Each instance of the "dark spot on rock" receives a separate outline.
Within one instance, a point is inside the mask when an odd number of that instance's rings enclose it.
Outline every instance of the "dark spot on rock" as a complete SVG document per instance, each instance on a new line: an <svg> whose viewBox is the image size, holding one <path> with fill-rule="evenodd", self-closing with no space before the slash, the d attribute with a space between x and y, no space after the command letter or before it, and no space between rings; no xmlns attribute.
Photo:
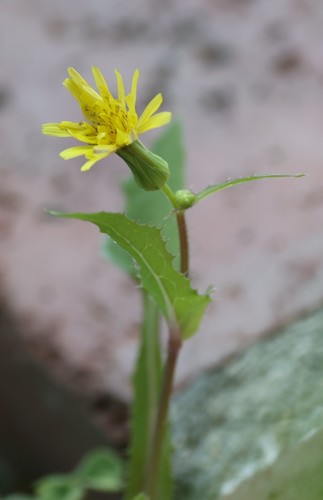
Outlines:
<svg viewBox="0 0 323 500"><path fill-rule="evenodd" d="M288 27L286 23L282 20L276 20L271 23L265 28L265 37L267 41L278 43L286 40L288 35Z"/></svg>
<svg viewBox="0 0 323 500"><path fill-rule="evenodd" d="M64 35L66 32L67 28L67 24L65 20L61 18L52 18L54 19L49 19L46 24L46 28L47 32L50 36L51 37L55 39L61 39Z"/></svg>
<svg viewBox="0 0 323 500"><path fill-rule="evenodd" d="M250 244L254 241L256 236L255 232L253 228L249 226L245 226L245 227L240 228L237 234L238 239L240 244L246 245Z"/></svg>
<svg viewBox="0 0 323 500"><path fill-rule="evenodd" d="M108 315L108 308L106 304L97 300L92 299L89 303L88 308L90 314L92 318L100 322L101 321L106 320Z"/></svg>
<svg viewBox="0 0 323 500"><path fill-rule="evenodd" d="M238 284L233 284L225 287L224 292L227 297L232 300L237 300L240 298L244 295L244 290L242 285Z"/></svg>
<svg viewBox="0 0 323 500"><path fill-rule="evenodd" d="M3 191L1 192L0 193L0 206L1 210L6 210L9 212L18 211L22 205L22 201L20 195L12 191Z"/></svg>
<svg viewBox="0 0 323 500"><path fill-rule="evenodd" d="M310 209L315 208L319 206L323 203L323 191L320 187L319 189L315 189L309 193L306 194L303 198L300 203L300 207L304 209Z"/></svg>
<svg viewBox="0 0 323 500"><path fill-rule="evenodd" d="M115 35L118 40L126 43L138 40L146 37L149 27L148 21L141 19L135 19L137 20L127 18L122 20L115 25Z"/></svg>
<svg viewBox="0 0 323 500"><path fill-rule="evenodd" d="M141 326L139 322L132 322L131 324L125 333L127 338L133 340L133 339L137 340L139 335L140 329Z"/></svg>
<svg viewBox="0 0 323 500"><path fill-rule="evenodd" d="M172 37L176 44L186 44L190 42L198 36L201 32L200 28L201 26L199 20L195 17L189 17L191 18L181 19L174 23L172 27Z"/></svg>
<svg viewBox="0 0 323 500"><path fill-rule="evenodd" d="M234 95L232 87L225 87L223 88L215 89L205 92L205 93L201 100L202 105L206 109L211 113L215 111L218 112L227 112L231 110L234 104Z"/></svg>
<svg viewBox="0 0 323 500"><path fill-rule="evenodd" d="M164 61L157 68L155 76L158 81L162 81L163 82L167 80L174 75L174 74L176 70L176 64L174 64L172 60L168 59Z"/></svg>
<svg viewBox="0 0 323 500"><path fill-rule="evenodd" d="M256 0L218 0L220 4L227 8L236 8L248 6L250 4Z"/></svg>
<svg viewBox="0 0 323 500"><path fill-rule="evenodd" d="M275 73L282 76L292 74L299 70L303 66L303 62L302 58L298 52L294 49L287 49L289 50L282 51L275 59L272 66Z"/></svg>
<svg viewBox="0 0 323 500"><path fill-rule="evenodd" d="M317 257L313 258L310 258L304 261L288 262L286 266L288 272L292 275L294 279L296 284L302 285L305 283L315 279L316 276L321 264L321 259Z"/></svg>
<svg viewBox="0 0 323 500"><path fill-rule="evenodd" d="M12 225L8 218L1 217L0 220L0 241L3 240L7 239L10 235L12 231Z"/></svg>
<svg viewBox="0 0 323 500"><path fill-rule="evenodd" d="M267 247L270 252L274 254L281 252L284 248L285 247L285 243L282 239L278 237L274 237L269 240L267 244Z"/></svg>
<svg viewBox="0 0 323 500"><path fill-rule="evenodd" d="M233 52L231 48L228 44L212 42L205 42L198 48L197 52L197 56L199 61L210 67L220 66L224 66L231 62L233 58Z"/></svg>
<svg viewBox="0 0 323 500"><path fill-rule="evenodd" d="M9 88L5 87L0 87L0 110L4 109L8 104L10 100L11 96L11 92L10 92Z"/></svg>
<svg viewBox="0 0 323 500"><path fill-rule="evenodd" d="M66 194L70 191L71 187L71 182L70 177L65 173L61 173L63 174L58 174L54 175L51 179L51 184L57 193L62 194Z"/></svg>
<svg viewBox="0 0 323 500"><path fill-rule="evenodd" d="M112 442L113 445L119 447L124 447L128 442L129 435L128 434L128 423L129 415L128 406L124 403L108 394L101 394L92 402L92 410L100 420L100 423L104 428Z"/></svg>
<svg viewBox="0 0 323 500"><path fill-rule="evenodd" d="M146 92L146 95L139 99L140 106L145 107L146 103L160 92L161 88L163 95L163 101L165 108L172 107L171 100L171 91L172 87L170 84L171 80L175 73L178 68L176 62L176 58L168 58L161 60L158 65L154 71L154 76L149 85Z"/></svg>

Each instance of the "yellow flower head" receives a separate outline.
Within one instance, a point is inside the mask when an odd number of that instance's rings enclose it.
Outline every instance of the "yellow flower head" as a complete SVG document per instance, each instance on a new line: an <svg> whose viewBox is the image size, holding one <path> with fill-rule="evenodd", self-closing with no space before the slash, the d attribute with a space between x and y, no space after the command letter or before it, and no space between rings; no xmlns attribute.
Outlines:
<svg viewBox="0 0 323 500"><path fill-rule="evenodd" d="M43 134L61 137L73 137L86 145L68 148L61 152L60 156L65 159L69 159L84 155L87 160L80 170L84 171L89 170L96 162L117 151L122 158L127 152L127 147L135 142L141 134L151 129L166 125L171 119L171 112L162 112L156 113L162 104L162 95L158 94L153 98L139 118L136 111L136 100L139 71L135 71L132 80L131 90L129 94L125 94L123 79L119 72L115 70L118 92L117 98L113 97L98 67L93 67L92 71L98 92L91 87L79 74L73 67L68 69L69 77L63 83L79 103L86 121L77 123L66 121L59 123L48 123L43 125ZM143 145L138 140L137 146L133 148L134 152Z"/></svg>

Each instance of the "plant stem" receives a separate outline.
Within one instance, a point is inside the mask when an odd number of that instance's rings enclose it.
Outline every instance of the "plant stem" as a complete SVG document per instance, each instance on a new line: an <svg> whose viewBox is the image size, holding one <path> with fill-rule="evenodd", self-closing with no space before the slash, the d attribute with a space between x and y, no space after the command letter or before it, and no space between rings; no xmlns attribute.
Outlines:
<svg viewBox="0 0 323 500"><path fill-rule="evenodd" d="M180 269L181 273L188 277L189 273L189 249L187 229L186 224L185 215L184 211L179 211L176 213L180 244L180 254L181 258L180 263Z"/></svg>
<svg viewBox="0 0 323 500"><path fill-rule="evenodd" d="M170 201L172 204L175 210L180 208L180 206L178 202L174 193L168 184L166 183L161 190L163 190L162 191Z"/></svg>
<svg viewBox="0 0 323 500"><path fill-rule="evenodd" d="M189 248L187 230L185 216L185 210L181 209L179 204L174 193L170 187L166 183L161 189L172 204L176 212L177 223L180 243L180 252L181 260L180 269L181 273L188 277L189 273Z"/></svg>
<svg viewBox="0 0 323 500"><path fill-rule="evenodd" d="M163 377L163 382L155 428L152 444L152 449L149 473L148 479L147 492L150 500L158 500L158 479L164 439L167 422L170 397L172 392L175 370L179 353L182 345L182 341L177 328L170 328L170 332L168 346L168 352L166 364Z"/></svg>
<svg viewBox="0 0 323 500"><path fill-rule="evenodd" d="M172 391L176 366L180 350L182 346L182 341L179 329L176 325L170 325L169 332L168 350L166 363L163 377L163 381L155 427L153 435L150 460L148 467L148 477L146 490L150 500L158 500L158 480L163 449L163 445L167 423L170 398ZM184 211L179 211L176 213L180 243L181 267L181 272L188 277L189 269L189 252L187 230ZM163 192L171 199L169 193Z"/></svg>

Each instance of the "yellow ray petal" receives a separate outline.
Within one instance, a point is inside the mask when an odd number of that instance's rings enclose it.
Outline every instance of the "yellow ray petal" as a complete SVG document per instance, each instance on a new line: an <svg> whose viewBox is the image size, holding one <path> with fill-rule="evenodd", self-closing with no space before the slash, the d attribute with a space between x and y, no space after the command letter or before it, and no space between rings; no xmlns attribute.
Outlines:
<svg viewBox="0 0 323 500"><path fill-rule="evenodd" d="M93 159L89 159L81 168L81 171L88 171L95 163L108 156L111 153L107 153L107 154L98 155L94 157L91 158Z"/></svg>
<svg viewBox="0 0 323 500"><path fill-rule="evenodd" d="M110 154L116 151L116 149L115 145L96 145L98 146L94 146L94 149L93 147L95 153L105 153Z"/></svg>
<svg viewBox="0 0 323 500"><path fill-rule="evenodd" d="M74 68L68 68L68 73L71 79L66 79L62 84L69 89L71 93L75 96L75 94L79 96L78 100L85 101L87 96L92 101L101 100L102 98Z"/></svg>
<svg viewBox="0 0 323 500"><path fill-rule="evenodd" d="M159 93L152 99L146 107L139 119L138 124L138 128L144 125L147 120L158 110L162 103L163 99L161 94Z"/></svg>
<svg viewBox="0 0 323 500"><path fill-rule="evenodd" d="M141 126L137 126L136 129L139 134L141 134L149 130L160 127L165 125L171 121L172 115L170 112L160 112L150 118L144 122Z"/></svg>
<svg viewBox="0 0 323 500"><path fill-rule="evenodd" d="M94 150L92 146L74 146L76 147L71 147L64 150L60 152L60 157L61 157L66 160L78 157L79 156L85 155L90 152Z"/></svg>
<svg viewBox="0 0 323 500"><path fill-rule="evenodd" d="M133 104L134 108L136 104L137 92L137 87L138 79L140 74L138 69L136 69L133 75L131 89L131 96Z"/></svg>
<svg viewBox="0 0 323 500"><path fill-rule="evenodd" d="M61 137L70 137L70 133L63 128L62 128L60 124L56 123L47 123L42 125L42 132L45 136L46 135Z"/></svg>
<svg viewBox="0 0 323 500"><path fill-rule="evenodd" d="M115 69L115 72L117 81L118 95L118 99L123 106L124 106L125 102L125 94L124 83L121 75L118 70Z"/></svg>
<svg viewBox="0 0 323 500"><path fill-rule="evenodd" d="M112 95L109 89L105 79L102 74L98 67L93 66L92 69L93 76L98 89L102 97L112 98Z"/></svg>
<svg viewBox="0 0 323 500"><path fill-rule="evenodd" d="M67 89L78 102L80 102L80 90L78 86L69 78L66 78L63 82L63 86Z"/></svg>
<svg viewBox="0 0 323 500"><path fill-rule="evenodd" d="M84 164L83 165L80 170L84 172L84 171L88 171L97 161L100 161L97 159L93 159L95 160L89 160Z"/></svg>
<svg viewBox="0 0 323 500"><path fill-rule="evenodd" d="M76 85L80 87L85 86L90 86L86 80L72 67L69 67L67 70L68 73L72 82Z"/></svg>
<svg viewBox="0 0 323 500"><path fill-rule="evenodd" d="M82 142L90 144L97 144L97 133L95 128L91 125L85 122L81 122L77 123L73 122L63 121L60 125L68 131L69 135Z"/></svg>

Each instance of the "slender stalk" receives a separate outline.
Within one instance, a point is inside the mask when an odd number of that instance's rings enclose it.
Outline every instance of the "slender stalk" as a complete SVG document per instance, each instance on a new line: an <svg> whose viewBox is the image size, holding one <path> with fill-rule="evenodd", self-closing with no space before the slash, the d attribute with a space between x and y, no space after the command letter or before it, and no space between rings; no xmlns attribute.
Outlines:
<svg viewBox="0 0 323 500"><path fill-rule="evenodd" d="M167 358L164 373L157 417L153 435L150 460L147 479L146 492L151 500L158 500L158 480L164 439L167 422L170 398L172 392L175 372L177 361L182 344L180 332L176 325L170 325ZM189 250L186 224L184 211L179 210L176 214L180 244L181 266L181 272L188 277L189 269ZM174 208L178 210L177 201L167 184L163 191L173 204Z"/></svg>
<svg viewBox="0 0 323 500"><path fill-rule="evenodd" d="M170 201L175 209L179 209L180 207L179 203L178 202L174 193L168 184L166 183L161 190L163 191L163 192Z"/></svg>
<svg viewBox="0 0 323 500"><path fill-rule="evenodd" d="M169 407L169 404L173 386L174 377L178 356L182 345L182 341L177 329L172 329L171 327L168 346L168 354L163 378L163 382L160 399L159 406L153 438L151 452L151 456L147 488L147 493L150 500L158 500L158 479L164 439Z"/></svg>
<svg viewBox="0 0 323 500"><path fill-rule="evenodd" d="M180 264L180 269L181 273L188 277L189 273L189 249L187 229L186 224L185 215L184 211L179 211L176 213L180 244L180 253L181 257Z"/></svg>
<svg viewBox="0 0 323 500"><path fill-rule="evenodd" d="M132 379L134 398L130 426L133 430L129 447L130 453L130 458L128 468L128 476L124 500L132 500L143 488L145 484L147 471L147 465L149 463L151 448L151 442L155 424L160 395L160 389L162 374L162 364L159 331L160 315L158 307L149 294L143 289L141 294L143 317L140 338L141 338L138 356Z"/></svg>

